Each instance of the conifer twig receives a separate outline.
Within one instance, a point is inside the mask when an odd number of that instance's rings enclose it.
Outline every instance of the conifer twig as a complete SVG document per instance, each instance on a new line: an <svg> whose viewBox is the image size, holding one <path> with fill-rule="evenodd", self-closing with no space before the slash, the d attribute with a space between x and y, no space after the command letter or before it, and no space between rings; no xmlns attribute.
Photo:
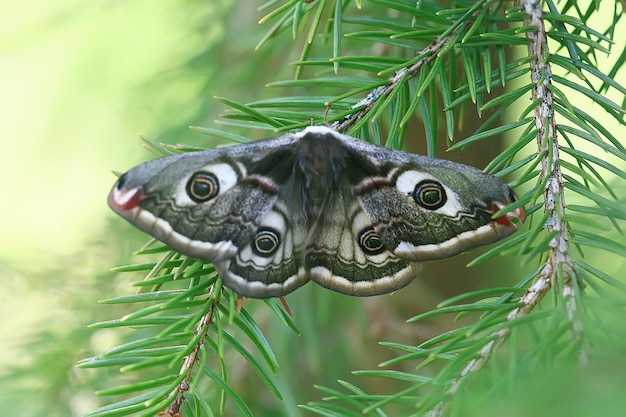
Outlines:
<svg viewBox="0 0 626 417"><path fill-rule="evenodd" d="M221 286L212 285L208 300L212 300L211 305L206 313L199 321L193 335L201 335L196 344L193 348L190 354L185 357L183 364L178 374L179 376L185 374L184 378L177 386L171 395L173 399L170 405L166 408L164 416L176 416L180 415L180 409L184 401L184 394L189 388L192 375L192 371L198 356L199 350L203 345L207 335L209 328L212 323L214 313L220 301L220 297L214 295L215 290L220 290Z"/></svg>
<svg viewBox="0 0 626 417"><path fill-rule="evenodd" d="M537 32L528 32L527 36L531 41L528 47L529 55L534 57L530 64L533 87L532 98L540 103L535 107L535 122L537 130L537 142L538 152L545 152L541 162L540 176L544 185L544 212L549 213L545 226L547 232L554 235L549 244L548 258L540 276L544 276L549 279L547 291L551 282L562 285L562 293L568 318L571 326L572 338L580 340L582 332L582 324L578 318L578 305L575 286L576 276L569 243L569 229L564 216L566 210L564 181L561 169L559 143L555 114L553 93L549 88L552 76L551 66L548 57L547 37L540 3L532 0L523 0L522 5L528 17L525 21L525 26L536 26ZM579 362L586 363L586 353L582 349L579 353Z"/></svg>
<svg viewBox="0 0 626 417"><path fill-rule="evenodd" d="M498 348L508 337L511 331L511 327L505 327L487 337L488 342L478 351L477 356L468 363L461 372L458 378L451 383L446 392L445 397L449 398L456 393L468 376L481 369ZM542 270L534 284L527 290L525 294L520 300L520 306L508 314L505 321L510 321L516 318L527 315L540 302L551 287L551 278L553 274L547 263ZM441 401L427 413L427 417L441 417L445 412L446 402Z"/></svg>
<svg viewBox="0 0 626 417"><path fill-rule="evenodd" d="M545 184L544 193L544 211L549 215L544 227L548 233L555 233L549 244L548 258L542 267L537 279L520 300L520 306L509 313L506 318L507 322L526 315L532 311L549 291L553 283L558 282L563 286L562 292L568 317L571 323L573 338L581 338L582 324L577 317L578 307L574 285L575 276L569 244L569 233L564 217L566 207L564 197L564 182L560 164L559 147L552 93L549 88L552 76L548 55L547 40L541 3L534 0L520 0L520 4L528 16L524 21L526 27L536 27L536 31L525 33L531 42L528 47L529 55L535 58L530 63L531 82L533 83L532 100L539 103L534 110L534 119L537 132L537 144L538 152L543 152L540 175L541 184ZM449 398L456 393L468 376L481 369L511 333L511 327L505 327L487 337L488 342L478 351L477 356L466 365L457 379L453 381L446 391L445 397ZM440 417L445 413L446 405L445 400L440 402L427 413L428 417ZM582 363L586 360L586 353L582 349L578 357Z"/></svg>
<svg viewBox="0 0 626 417"><path fill-rule="evenodd" d="M371 91L366 97L351 107L354 108L364 107L347 116L341 121L334 122L331 127L335 130L340 132L344 132L348 130L350 126L370 112L378 100L383 99L393 92L400 84L418 75L421 68L431 62L437 57L439 53L449 42L465 25L461 24L447 36L438 39L421 50L418 55L424 58L409 66L396 71L393 77L388 80L388 84L378 87Z"/></svg>

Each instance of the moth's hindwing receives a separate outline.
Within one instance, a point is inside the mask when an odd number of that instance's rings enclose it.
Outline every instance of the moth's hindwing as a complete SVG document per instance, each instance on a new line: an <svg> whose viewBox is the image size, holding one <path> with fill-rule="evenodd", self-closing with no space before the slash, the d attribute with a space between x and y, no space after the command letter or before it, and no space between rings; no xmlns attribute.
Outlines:
<svg viewBox="0 0 626 417"><path fill-rule="evenodd" d="M305 268L309 273L312 280L325 287L348 295L367 296L388 293L403 287L413 280L421 268L421 263L409 261L398 257L389 250L374 229L370 216L368 216L359 203L352 196L348 198L336 198L332 218L327 224L306 247Z"/></svg>
<svg viewBox="0 0 626 417"><path fill-rule="evenodd" d="M290 222L292 217L290 210L283 201L278 200L267 214L257 229L252 239L239 250L234 257L217 263L216 267L220 272L227 285L240 294L252 297L265 297L279 296L289 293L307 282L309 278L301 263L303 242L306 234L302 224Z"/></svg>

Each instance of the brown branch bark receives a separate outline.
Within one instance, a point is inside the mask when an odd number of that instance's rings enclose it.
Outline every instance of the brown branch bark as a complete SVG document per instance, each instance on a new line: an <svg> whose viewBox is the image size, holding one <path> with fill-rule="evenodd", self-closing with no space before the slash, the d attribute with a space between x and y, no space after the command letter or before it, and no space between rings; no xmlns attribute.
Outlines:
<svg viewBox="0 0 626 417"><path fill-rule="evenodd" d="M528 54L534 58L530 64L531 83L533 83L532 100L538 102L534 112L534 119L537 132L537 151L546 155L542 158L540 172L541 184L545 184L543 195L544 212L549 214L544 226L548 233L555 233L549 244L548 258L541 268L537 279L520 300L520 306L507 315L506 322L528 315L540 302L555 284L562 284L562 292L568 319L570 320L573 338L581 338L583 328L578 316L578 299L574 281L576 278L570 249L568 228L564 216L566 208L563 177L560 164L559 143L552 93L549 87L552 77L545 25L540 0L520 0L519 3L528 15L523 24L527 27L535 26L537 30L526 34L531 41L528 47ZM486 340L489 340L478 353L476 358L470 361L446 391L447 399L454 395L469 376L482 368L511 333L511 327L507 327L490 335ZM446 402L442 401L427 413L428 417L440 417L446 412ZM587 357L583 344L579 357L580 363L585 363Z"/></svg>
<svg viewBox="0 0 626 417"><path fill-rule="evenodd" d="M397 71L388 81L387 85L381 86L371 91L367 96L352 107L353 108L363 107L347 116L342 121L333 123L330 127L339 132L345 132L360 119L370 112L378 100L384 99L402 84L413 78L419 74L422 67L433 61L438 55L438 54L449 42L465 25L460 25L448 35L435 41L421 50L418 56L423 56L423 58L414 64Z"/></svg>
<svg viewBox="0 0 626 417"><path fill-rule="evenodd" d="M208 300L212 300L211 305L206 313L199 321L194 334L196 335L201 334L200 338L190 354L184 358L183 364L178 374L179 376L185 374L184 378L178 385L171 395L172 401L168 407L157 416L170 417L174 417L181 416L180 410L185 398L184 393L189 389L190 385L193 368L196 362L200 349L204 343L213 318L214 313L219 303L220 297L213 295L217 288L218 291L221 286L212 285Z"/></svg>

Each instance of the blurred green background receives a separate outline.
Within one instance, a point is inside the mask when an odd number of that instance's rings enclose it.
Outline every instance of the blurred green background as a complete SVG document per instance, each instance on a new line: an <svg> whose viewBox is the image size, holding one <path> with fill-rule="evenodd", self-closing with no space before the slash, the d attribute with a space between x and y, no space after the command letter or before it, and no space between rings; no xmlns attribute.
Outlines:
<svg viewBox="0 0 626 417"><path fill-rule="evenodd" d="M87 2L78 0L2 2L0 9L0 132L3 144L0 159L2 194L0 201L0 316L0 414L19 416L78 416L100 405L92 390L116 384L106 379L113 372L76 370L75 361L115 345L124 336L123 332L89 330L87 324L120 316L119 310L96 304L96 300L132 292L129 278L107 272L113 266L128 262L130 254L148 239L109 212L105 199L115 179L110 170L122 171L152 156L140 146L139 134L165 142L211 147L216 143L187 129L188 125L212 126L222 108L212 98L215 94L246 102L281 93L266 91L264 84L292 74L285 64L297 58L297 47L287 56L282 49L253 51L264 29L256 24L259 17L252 2L202 1L95 0ZM386 350L375 346L376 339L415 343L439 332L440 327L406 326L404 319L433 307L445 297L437 291L459 293L473 287L469 272L489 281L495 274L488 268L458 273L473 256L463 256L451 262L427 268L423 278L402 294L363 300L340 296L309 286L291 297L296 323L304 335L296 338L263 311L256 318L267 327L269 340L286 339L285 345L274 345L280 360L292 356L294 361L308 362L310 367L333 367L338 370L324 380L312 370L298 381L308 391L313 383L330 384L337 378L346 378L350 369L376 366L377 360L387 359ZM361 309L364 317L352 323L329 313ZM288 377L285 365L282 386L289 393L299 369ZM317 346L316 358L307 351L293 355L298 345ZM256 381L240 388L243 397L256 394ZM287 409L307 400L306 396L285 399ZM320 322L333 323L336 330L325 333L317 327ZM373 349L375 359L362 364L366 349ZM447 288L450 277L458 277L454 289ZM331 353L340 352L334 363Z"/></svg>
<svg viewBox="0 0 626 417"><path fill-rule="evenodd" d="M37 265L72 254L89 239L102 235L107 222L106 208L102 204L112 180L111 169L123 169L144 156L136 140L139 134L157 135L167 128L178 129L176 137L191 136L185 129L187 123L206 121L211 115L204 107L210 98L202 93L211 89L204 85L215 65L206 65L204 74L181 79L180 68L223 35L225 22L217 18L217 24L208 24L208 18L217 5L197 2L195 10L180 9L176 2L118 1L67 1L18 3L5 1L0 45L2 56L1 76L2 102L1 124L4 150L0 167L3 180L3 214L1 218L3 262Z"/></svg>
<svg viewBox="0 0 626 417"><path fill-rule="evenodd" d="M122 171L152 156L140 146L139 135L176 142L212 146L209 140L186 129L191 124L210 124L215 117L212 95L219 90L229 91L231 79L222 69L224 55L236 57L237 48L253 48L255 38L241 38L227 46L222 42L229 25L256 25L245 21L247 13L239 13L236 21L229 20L231 1L146 1L79 0L3 2L0 7L0 135L2 142L0 169L2 189L0 208L0 316L0 407L2 415L27 416L59 416L80 415L100 405L92 392L98 373L77 371L74 366L79 359L111 346L119 335L86 329L87 324L117 315L96 304L96 300L131 291L126 280L120 284L108 270L145 242L145 238L115 218L106 205L106 196L115 179L112 170ZM232 56L222 50L233 48Z"/></svg>

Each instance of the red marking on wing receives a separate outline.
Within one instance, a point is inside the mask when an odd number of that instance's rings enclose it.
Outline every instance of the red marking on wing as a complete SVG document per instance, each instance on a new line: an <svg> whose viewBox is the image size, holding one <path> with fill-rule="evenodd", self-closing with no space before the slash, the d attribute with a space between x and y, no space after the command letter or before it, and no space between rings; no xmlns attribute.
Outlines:
<svg viewBox="0 0 626 417"><path fill-rule="evenodd" d="M111 205L117 208L122 210L127 211L131 210L138 206L140 201L143 199L143 191L141 187L139 187L129 190L124 189L120 190L115 187L111 193L109 198Z"/></svg>
<svg viewBox="0 0 626 417"><path fill-rule="evenodd" d="M390 182L388 178L379 177L375 177L369 179L365 182L354 188L354 192L358 194L371 189L375 189L381 186L389 185Z"/></svg>
<svg viewBox="0 0 626 417"><path fill-rule="evenodd" d="M526 217L526 213L524 207L519 207L493 220L494 223L502 225L507 227L511 227L516 228L515 224L512 223L511 219L513 218L517 219L521 223L525 222ZM489 213L493 214L505 206L500 203L494 203Z"/></svg>
<svg viewBox="0 0 626 417"><path fill-rule="evenodd" d="M265 177L253 174L245 178L245 181L251 183L256 184L262 187L267 191L271 193L279 193L280 189L277 184L270 180Z"/></svg>

